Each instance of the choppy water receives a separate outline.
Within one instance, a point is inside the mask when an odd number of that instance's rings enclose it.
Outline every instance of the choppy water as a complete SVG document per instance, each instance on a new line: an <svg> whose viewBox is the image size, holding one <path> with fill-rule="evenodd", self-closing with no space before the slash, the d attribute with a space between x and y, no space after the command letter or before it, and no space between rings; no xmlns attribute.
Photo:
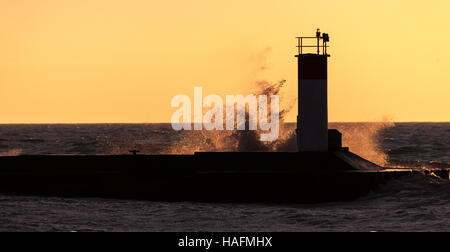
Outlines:
<svg viewBox="0 0 450 252"><path fill-rule="evenodd" d="M344 202L313 205L222 204L192 203L188 202L172 203L101 199L78 199L0 195L0 231L450 231L450 181L433 177L418 175L392 181L368 195L353 202ZM239 150L242 142L252 143L251 136L242 137L231 134L220 134L209 132L173 132L167 124L99 124L95 125L0 125L0 155L46 154L91 154L126 153L131 149L138 149L145 153L187 153L200 150ZM342 123L329 125L343 132L344 142L353 151L377 163L388 166L415 167L450 167L450 123L360 123L354 124ZM271 150L293 150L291 134L295 125L285 125L280 143L257 147Z"/></svg>

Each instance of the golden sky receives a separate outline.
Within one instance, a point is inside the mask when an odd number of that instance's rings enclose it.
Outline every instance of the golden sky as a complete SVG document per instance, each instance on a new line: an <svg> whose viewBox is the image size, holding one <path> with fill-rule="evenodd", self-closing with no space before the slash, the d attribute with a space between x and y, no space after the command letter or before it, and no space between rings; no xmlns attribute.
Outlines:
<svg viewBox="0 0 450 252"><path fill-rule="evenodd" d="M204 94L245 94L251 91L256 80L276 81L287 79L282 107L296 96L297 91L296 36L313 36L317 27L330 34L329 87L329 121L378 121L386 118L396 121L450 121L450 31L450 0L383 0L373 1L351 0L344 1L244 0L213 1L209 0L18 0L0 0L0 123L89 123L112 122L170 122L171 115L176 109L170 107L171 98L179 93L193 96L193 86L202 86ZM295 122L297 112L295 107L287 119Z"/></svg>

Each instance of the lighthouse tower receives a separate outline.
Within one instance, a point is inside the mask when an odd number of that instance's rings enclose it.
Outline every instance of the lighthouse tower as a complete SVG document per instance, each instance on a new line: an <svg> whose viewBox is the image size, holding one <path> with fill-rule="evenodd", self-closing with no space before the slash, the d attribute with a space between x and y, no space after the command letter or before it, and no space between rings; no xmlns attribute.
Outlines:
<svg viewBox="0 0 450 252"><path fill-rule="evenodd" d="M298 105L297 128L297 143L299 151L328 151L328 119L327 86L327 61L329 56L327 53L327 42L329 42L329 36L325 33L322 34L318 28L315 37L298 37L298 55L294 56L298 58Z"/></svg>

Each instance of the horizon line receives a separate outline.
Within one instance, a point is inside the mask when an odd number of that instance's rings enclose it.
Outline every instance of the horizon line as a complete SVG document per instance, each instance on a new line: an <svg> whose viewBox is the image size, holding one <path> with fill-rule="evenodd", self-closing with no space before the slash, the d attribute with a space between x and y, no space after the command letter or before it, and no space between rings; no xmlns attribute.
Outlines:
<svg viewBox="0 0 450 252"><path fill-rule="evenodd" d="M171 122L13 122L11 123L0 123L0 125L43 125L47 125L51 124L56 125L65 125L88 124L92 125L99 124L171 124ZM450 123L450 121L331 121L327 123ZM285 123L290 123L288 124L294 123L298 123L294 121L283 122Z"/></svg>

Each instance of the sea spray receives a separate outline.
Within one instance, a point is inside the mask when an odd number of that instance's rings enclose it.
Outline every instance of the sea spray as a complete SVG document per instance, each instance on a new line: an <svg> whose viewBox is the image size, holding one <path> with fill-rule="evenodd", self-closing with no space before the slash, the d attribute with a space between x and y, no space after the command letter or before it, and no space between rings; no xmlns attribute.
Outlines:
<svg viewBox="0 0 450 252"><path fill-rule="evenodd" d="M260 136L265 132L259 129L257 130L248 130L249 122L249 112L247 106L245 110L245 122L246 130L218 131L205 131L205 130L193 132L187 131L181 131L184 133L184 137L174 144L166 153L171 153L180 154L193 153L197 151L276 151L278 146L282 145L281 143L290 138L292 134L284 134L285 124L284 119L286 114L290 111L293 106L294 102L289 102L288 106L279 110L279 118L281 133L277 141L270 142L260 141ZM272 83L265 81L260 81L256 83L257 90L254 92L257 96L262 95L269 97L280 94L280 91L287 81L282 80L274 83ZM270 115L272 113L268 113L269 117L268 120L271 120ZM268 109L270 112L270 102Z"/></svg>
<svg viewBox="0 0 450 252"><path fill-rule="evenodd" d="M343 146L349 147L352 152L368 160L381 166L385 166L388 162L388 155L382 149L380 143L380 133L388 128L395 126L394 122L389 122L376 122L354 123L330 123L328 128L335 128L339 130L342 134L343 138Z"/></svg>
<svg viewBox="0 0 450 252"><path fill-rule="evenodd" d="M14 148L6 150L0 152L0 156L18 156L22 154L22 149Z"/></svg>

